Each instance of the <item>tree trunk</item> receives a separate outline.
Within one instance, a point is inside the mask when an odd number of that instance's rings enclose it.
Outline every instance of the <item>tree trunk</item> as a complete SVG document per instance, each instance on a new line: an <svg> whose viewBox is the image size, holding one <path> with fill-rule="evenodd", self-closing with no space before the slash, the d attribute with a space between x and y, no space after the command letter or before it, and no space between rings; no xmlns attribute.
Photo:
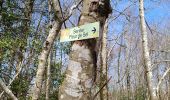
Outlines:
<svg viewBox="0 0 170 100"><path fill-rule="evenodd" d="M91 89L95 78L96 60L97 56L96 55L97 48L96 43L97 42L96 39L89 39L87 40L75 41L72 46L71 49L68 67L66 71L66 77L60 88L59 99L60 100L90 100L93 98L91 93ZM84 0L83 3L83 9L80 17L79 24L80 25L81 25L98 21L100 22L100 28L101 28L99 40L100 41L102 35L102 31L104 23L108 15L111 11L110 4L109 0L106 0L102 2L98 0ZM96 49L95 51L95 47L96 45Z"/></svg>
<svg viewBox="0 0 170 100"><path fill-rule="evenodd" d="M128 51L130 51L126 48L125 47L125 51L124 54L125 52L126 65L126 78L127 92L127 100L131 100L133 98L132 95L130 97L130 66L128 61L129 61ZM122 42L122 40L120 41ZM123 43L121 43L121 44L122 44Z"/></svg>
<svg viewBox="0 0 170 100"><path fill-rule="evenodd" d="M45 67L46 61L48 57L50 51L55 39L61 28L61 23L55 22L55 23L52 29L50 30L49 35L46 40L44 45L46 46L43 47L43 51L42 51L40 56L39 59L39 63L37 71L35 83L34 87L33 100L37 100L39 97L42 84L43 78Z"/></svg>
<svg viewBox="0 0 170 100"><path fill-rule="evenodd" d="M106 37L107 39L108 25L108 18L105 23L103 33L101 45L101 52L100 50L101 54L101 63L100 61L101 65L100 68L101 66L101 74L100 74L101 76L100 79L101 77L100 82L100 89L103 85L104 83L105 85L105 81L106 83L108 78L107 69L108 71L107 64L107 41ZM104 87L100 92L100 100L108 100L108 85L107 83L105 87L104 85Z"/></svg>
<svg viewBox="0 0 170 100"><path fill-rule="evenodd" d="M50 79L51 73L50 75L51 71L51 66L52 54L52 50L51 53L48 58L48 63L47 70L47 74L46 87L46 100L49 100L49 96L50 88Z"/></svg>
<svg viewBox="0 0 170 100"><path fill-rule="evenodd" d="M118 53L118 57L117 64L118 62L117 66L118 80L118 88L119 86L118 91L119 94L122 94L123 87L121 85L121 79L120 74L121 68L120 70L121 66L120 68L121 61L122 47L121 45L120 45ZM123 40L123 36L121 36L121 41L120 41L122 45ZM122 98L123 95L119 95L121 96L118 98Z"/></svg>
<svg viewBox="0 0 170 100"><path fill-rule="evenodd" d="M14 100L18 100L14 94L13 94L11 90L8 89L8 88L2 80L0 78L0 86L10 98Z"/></svg>
<svg viewBox="0 0 170 100"><path fill-rule="evenodd" d="M46 100L49 100L50 86L51 73L50 75L51 71L51 61L53 57L52 56L53 52L51 49L51 51L48 58L48 64L46 74L47 74L46 87L46 93L45 91L46 95ZM50 0L48 0L48 9L49 19L49 23L51 27L52 25L52 1Z"/></svg>
<svg viewBox="0 0 170 100"><path fill-rule="evenodd" d="M63 22L59 21L59 20L63 18L60 18L61 14L58 0L53 0L53 6L55 9L56 15L56 19L57 19L52 27L52 28L49 32L49 34L44 44L43 50L42 51L39 57L39 62L37 71L36 76L34 87L34 89L32 99L34 100L38 100L41 92L43 78L44 74L46 61L49 55L51 49L56 38L56 37L58 34L61 28Z"/></svg>
<svg viewBox="0 0 170 100"><path fill-rule="evenodd" d="M147 86L150 98L150 100L155 100L156 98L155 94L154 94L152 77L151 61L149 53L148 43L147 34L145 22L144 11L144 2L143 0L139 0L139 5L140 21L141 30L142 40L143 54L144 60L144 64L146 76Z"/></svg>

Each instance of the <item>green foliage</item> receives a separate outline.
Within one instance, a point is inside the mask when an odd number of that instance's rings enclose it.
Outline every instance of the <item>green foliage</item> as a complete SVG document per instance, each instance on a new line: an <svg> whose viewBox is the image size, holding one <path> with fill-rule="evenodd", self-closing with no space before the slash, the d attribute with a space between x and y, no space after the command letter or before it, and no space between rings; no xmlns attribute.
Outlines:
<svg viewBox="0 0 170 100"><path fill-rule="evenodd" d="M60 41L58 37L56 40L55 49L58 49L64 53L62 54L69 54L70 52L70 51L72 44L71 42L58 42Z"/></svg>
<svg viewBox="0 0 170 100"><path fill-rule="evenodd" d="M25 77L19 77L12 83L11 88L11 89L15 95L20 99L18 100L25 100L25 96L26 96L29 89L29 84Z"/></svg>
<svg viewBox="0 0 170 100"><path fill-rule="evenodd" d="M52 84L53 88L58 88L63 81L65 76L65 74L63 73L61 73L61 64L59 63L54 63L51 69L52 69L51 72L51 76Z"/></svg>
<svg viewBox="0 0 170 100"><path fill-rule="evenodd" d="M51 94L50 95L50 100L58 100L58 90L56 90Z"/></svg>
<svg viewBox="0 0 170 100"><path fill-rule="evenodd" d="M26 46L26 42L27 38L26 36L24 39L23 34L25 34L29 32L25 32L21 29L25 29L22 27L26 27L21 23L27 22L27 20L24 20L20 18L24 15L20 12L24 12L22 10L18 8L19 6L20 5L16 3L18 2L16 1L7 0L3 2L3 5L0 13L1 17L0 26L0 46L1 50L0 54L0 58L5 58L10 56L11 54L12 53L17 50L17 46L18 48L20 47L24 48Z"/></svg>
<svg viewBox="0 0 170 100"><path fill-rule="evenodd" d="M137 88L135 92L135 100L145 100L147 91L146 88L140 86L140 87Z"/></svg>
<svg viewBox="0 0 170 100"><path fill-rule="evenodd" d="M35 52L40 53L42 50L42 41L38 39L34 39L32 42L33 45L32 45L35 51Z"/></svg>
<svg viewBox="0 0 170 100"><path fill-rule="evenodd" d="M66 54L69 54L70 53L71 43L69 42L65 42L67 43L60 43L61 48L59 49L64 50L62 51Z"/></svg>
<svg viewBox="0 0 170 100"><path fill-rule="evenodd" d="M21 18L24 18L24 10L22 9L20 9L20 4L15 0L3 0L3 5L0 13L1 17L0 26L0 55L1 63L7 65L2 67L4 67L4 72L9 72L13 73L15 69L13 69L18 62L19 58L17 57L18 55L17 53L19 49L22 54L27 45L27 42L28 34L30 34L32 30L31 31L28 27L28 30L24 30L25 28L30 26L25 26L24 22L25 23L29 21ZM25 77L23 73L12 83L11 88L11 89L15 95L20 99L18 100L25 100L26 95L29 88L28 88L30 84L26 77ZM11 59L15 60L11 62L10 61ZM7 66L9 66L9 67L5 67ZM12 75L11 77L13 77ZM10 68L11 67L13 68ZM8 71L9 70L11 71ZM9 74L10 76L10 73Z"/></svg>

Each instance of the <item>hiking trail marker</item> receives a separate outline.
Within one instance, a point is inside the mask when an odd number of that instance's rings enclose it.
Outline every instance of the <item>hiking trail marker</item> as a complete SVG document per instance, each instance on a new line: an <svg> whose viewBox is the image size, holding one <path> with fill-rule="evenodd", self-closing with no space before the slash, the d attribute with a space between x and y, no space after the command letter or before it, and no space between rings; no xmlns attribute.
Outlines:
<svg viewBox="0 0 170 100"><path fill-rule="evenodd" d="M71 41L80 40L94 38L99 37L99 22L94 22L96 23L91 23L87 24L72 28L68 29L61 30L60 41L61 42Z"/></svg>

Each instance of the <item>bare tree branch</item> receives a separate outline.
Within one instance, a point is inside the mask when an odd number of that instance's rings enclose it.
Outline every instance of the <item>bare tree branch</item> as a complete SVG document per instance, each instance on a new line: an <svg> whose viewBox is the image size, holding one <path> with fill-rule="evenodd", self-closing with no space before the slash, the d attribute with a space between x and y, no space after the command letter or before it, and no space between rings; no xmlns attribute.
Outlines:
<svg viewBox="0 0 170 100"><path fill-rule="evenodd" d="M77 4L73 5L70 9L69 14L64 20L63 18L63 22L69 19L72 15L73 11L77 8L78 8L78 7L81 3L83 0L80 0Z"/></svg>
<svg viewBox="0 0 170 100"><path fill-rule="evenodd" d="M170 68L168 69L167 69L163 75L158 83L156 90L157 88L157 94L158 96L160 86L162 82L168 74L170 72Z"/></svg>
<svg viewBox="0 0 170 100"><path fill-rule="evenodd" d="M103 88L108 84L112 77L110 77L105 83L104 85L103 83L103 85L99 90L94 96L92 100L94 100Z"/></svg>

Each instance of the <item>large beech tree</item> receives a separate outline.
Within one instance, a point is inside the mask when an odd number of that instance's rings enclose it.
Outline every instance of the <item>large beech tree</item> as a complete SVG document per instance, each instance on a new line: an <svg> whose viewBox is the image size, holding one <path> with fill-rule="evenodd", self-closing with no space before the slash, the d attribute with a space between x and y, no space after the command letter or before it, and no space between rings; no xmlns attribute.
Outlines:
<svg viewBox="0 0 170 100"><path fill-rule="evenodd" d="M66 78L65 78L63 83L60 88L59 100L89 100L94 99L91 92L91 89L95 80L96 67L97 59L97 54L101 39L105 22L109 14L110 12L111 14L110 0L83 0L83 7L82 11L78 25L82 25L99 21L100 23L100 36L97 41L97 39L91 39L85 40L75 41L72 46L71 49L68 68L67 67L66 74Z"/></svg>

